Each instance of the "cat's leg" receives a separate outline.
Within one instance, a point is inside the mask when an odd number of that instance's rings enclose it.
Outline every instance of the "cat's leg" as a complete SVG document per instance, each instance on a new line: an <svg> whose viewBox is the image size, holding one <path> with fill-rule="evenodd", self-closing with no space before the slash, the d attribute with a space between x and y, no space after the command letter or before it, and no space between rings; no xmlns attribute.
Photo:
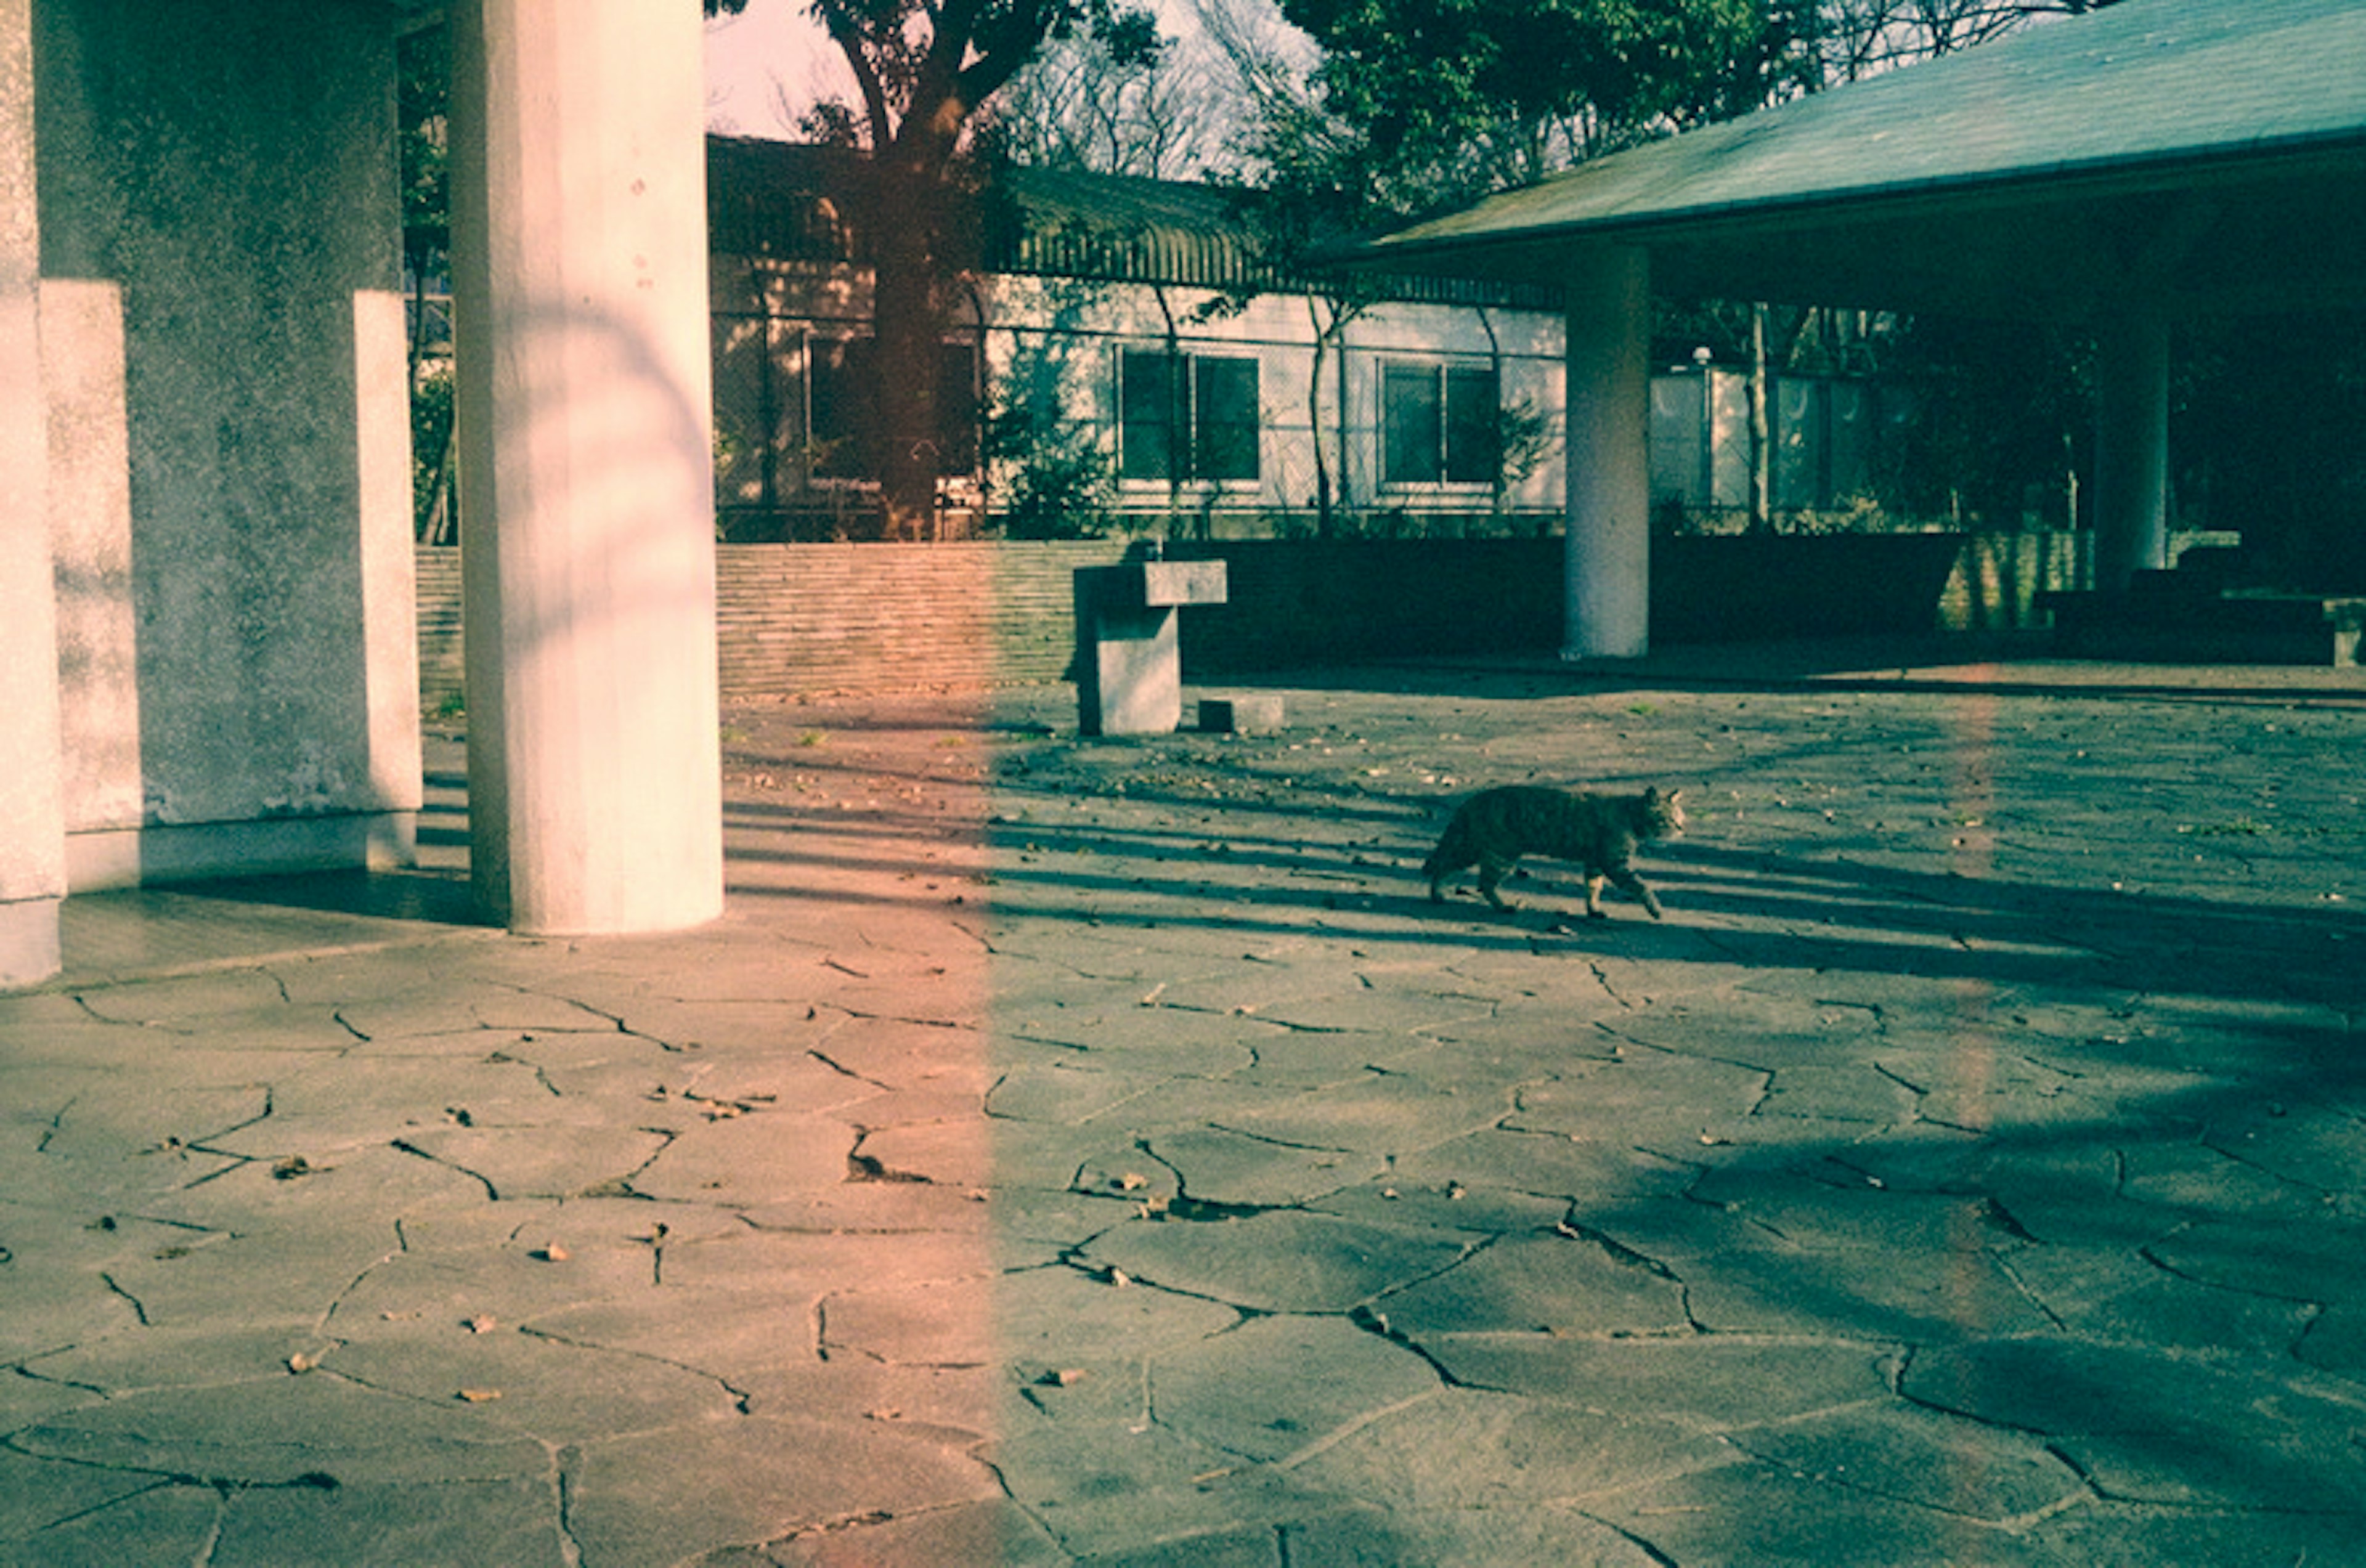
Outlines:
<svg viewBox="0 0 2366 1568"><path fill-rule="evenodd" d="M1585 877L1586 895L1585 910L1588 917L1594 919L1606 919L1606 911L1600 906L1599 896L1605 878L1601 873L1589 872Z"/></svg>
<svg viewBox="0 0 2366 1568"><path fill-rule="evenodd" d="M1657 919L1663 918L1662 908L1653 892L1631 868L1609 873L1610 878L1620 889L1639 901L1652 919Z"/></svg>
<svg viewBox="0 0 2366 1568"><path fill-rule="evenodd" d="M1515 907L1500 897L1497 888L1504 878L1513 868L1514 862L1493 856L1484 856L1480 863L1477 881L1480 892L1493 907L1500 910L1510 910Z"/></svg>

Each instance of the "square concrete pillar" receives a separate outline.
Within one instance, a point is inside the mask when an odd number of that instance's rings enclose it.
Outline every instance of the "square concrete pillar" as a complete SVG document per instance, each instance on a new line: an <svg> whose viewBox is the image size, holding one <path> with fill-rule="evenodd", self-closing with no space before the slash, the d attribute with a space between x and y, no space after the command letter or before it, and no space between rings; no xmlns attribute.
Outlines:
<svg viewBox="0 0 2366 1568"><path fill-rule="evenodd" d="M421 792L390 20L381 7L301 0L196 0L140 9L96 0L39 0L31 6L40 265L38 388L48 424L47 546L55 566L56 638L68 884L76 890L175 878L407 860Z"/></svg>
<svg viewBox="0 0 2366 1568"><path fill-rule="evenodd" d="M458 0L446 12L453 29L452 175L472 852L479 904L517 931L557 933L669 930L712 918L722 909L718 704L715 657L701 9L695 0Z"/></svg>
<svg viewBox="0 0 2366 1568"><path fill-rule="evenodd" d="M1636 658L1648 652L1650 567L1649 358L1650 310L1648 252L1628 246L1601 245L1574 252L1566 271L1567 312L1565 659Z"/></svg>

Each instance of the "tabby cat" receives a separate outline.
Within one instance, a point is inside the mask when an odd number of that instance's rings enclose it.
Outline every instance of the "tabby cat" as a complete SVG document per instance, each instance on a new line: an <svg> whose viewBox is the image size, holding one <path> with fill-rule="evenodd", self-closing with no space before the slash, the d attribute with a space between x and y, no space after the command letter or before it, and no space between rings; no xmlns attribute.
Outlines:
<svg viewBox="0 0 2366 1568"><path fill-rule="evenodd" d="M1443 879L1467 866L1478 866L1478 890L1495 908L1511 908L1495 889L1523 853L1540 854L1583 865L1586 880L1586 913L1597 919L1605 916L1598 896L1606 879L1637 898L1654 919L1662 916L1660 901L1631 868L1630 856L1638 843L1679 835L1684 825L1680 789L1662 794L1653 785L1638 796L1583 794L1534 785L1509 785L1484 790L1460 804L1424 866L1433 901L1443 901Z"/></svg>

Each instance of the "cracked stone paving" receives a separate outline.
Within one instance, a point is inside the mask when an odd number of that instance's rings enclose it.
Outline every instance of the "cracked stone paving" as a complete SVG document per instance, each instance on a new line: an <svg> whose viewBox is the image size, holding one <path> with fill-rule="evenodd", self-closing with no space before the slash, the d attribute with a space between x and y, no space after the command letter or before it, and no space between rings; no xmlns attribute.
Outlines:
<svg viewBox="0 0 2366 1568"><path fill-rule="evenodd" d="M1537 1565L2366 1564L2366 691L2353 671L2133 671L2053 664L1766 671L1737 658L1699 675L1425 667L1300 677L1280 733L1080 739L1069 689L732 705L724 736L731 908L717 925L665 938L533 942L465 924L458 732L433 742L421 871L95 896L68 904L69 974L0 1005L0 1562L30 1564L945 1565ZM1455 799L1485 784L1684 786L1690 831L1638 856L1667 919L1615 896L1591 921L1576 869L1530 859L1498 915L1462 885L1440 908L1416 871Z"/></svg>

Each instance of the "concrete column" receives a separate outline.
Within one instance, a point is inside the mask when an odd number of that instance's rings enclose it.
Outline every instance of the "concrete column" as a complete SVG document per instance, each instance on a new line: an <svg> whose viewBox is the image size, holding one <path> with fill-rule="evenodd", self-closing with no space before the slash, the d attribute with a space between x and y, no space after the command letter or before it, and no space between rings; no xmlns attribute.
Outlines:
<svg viewBox="0 0 2366 1568"><path fill-rule="evenodd" d="M55 633L55 577L47 518L48 476L46 410L39 347L39 253L30 0L0 0L0 749L6 756L0 767L0 987L37 982L60 967L59 906L66 887L58 649Z"/></svg>
<svg viewBox="0 0 2366 1568"><path fill-rule="evenodd" d="M473 867L485 911L523 932L664 931L713 918L722 906L704 161L703 32L698 0L459 0L447 12L453 27L453 209Z"/></svg>
<svg viewBox="0 0 2366 1568"><path fill-rule="evenodd" d="M1564 659L1640 657L1648 651L1650 562L1649 367L1649 257L1641 249L1605 245L1578 253L1567 272L1567 516Z"/></svg>
<svg viewBox="0 0 2366 1568"><path fill-rule="evenodd" d="M2169 325L2163 317L2133 313L2107 321L2100 329L2098 351L2098 436L2095 479L2095 588L2109 592L2124 591L2135 572L2166 565L2168 467Z"/></svg>

